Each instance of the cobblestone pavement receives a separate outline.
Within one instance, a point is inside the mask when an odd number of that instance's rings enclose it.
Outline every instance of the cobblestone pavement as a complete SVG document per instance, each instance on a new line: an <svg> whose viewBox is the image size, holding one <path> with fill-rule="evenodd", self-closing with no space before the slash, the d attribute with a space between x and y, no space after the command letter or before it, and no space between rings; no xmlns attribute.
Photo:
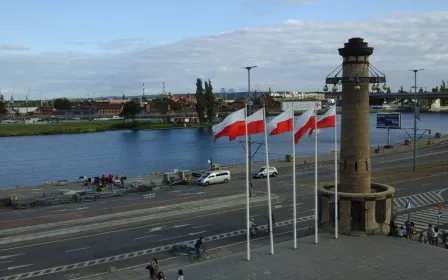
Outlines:
<svg viewBox="0 0 448 280"><path fill-rule="evenodd" d="M447 250L408 240L382 236L360 237L341 236L337 241L329 234L320 234L320 244L313 244L314 236L299 239L298 250L292 250L292 241L275 245L276 252L274 256L269 255L269 247L263 247L252 251L252 260L249 262L245 260L245 253L230 254L229 256L177 267L183 269L186 279L205 280L218 280L222 279L243 280L277 279L320 280L337 280L356 279L371 280L401 279L414 280L427 278L432 279L446 279L446 269L443 264L447 255ZM136 269L132 269L86 279L87 280L139 280L148 279L147 272L141 267ZM163 270L168 280L176 279L177 269ZM161 265L162 271L164 265L162 261Z"/></svg>

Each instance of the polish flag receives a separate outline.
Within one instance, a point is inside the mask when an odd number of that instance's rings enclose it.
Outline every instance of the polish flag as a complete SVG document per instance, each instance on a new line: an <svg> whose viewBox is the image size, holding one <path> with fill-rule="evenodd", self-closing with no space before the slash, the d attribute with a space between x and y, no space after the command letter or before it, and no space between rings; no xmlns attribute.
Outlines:
<svg viewBox="0 0 448 280"><path fill-rule="evenodd" d="M212 129L214 136L215 141L220 138L225 136L229 137L229 140L232 141L239 135L245 135L245 122L246 116L245 109L241 109L232 113L225 118L222 122L213 126Z"/></svg>
<svg viewBox="0 0 448 280"><path fill-rule="evenodd" d="M304 136L308 129L313 129L313 128L315 124L315 113L314 115L315 108L313 107L308 110L301 115L298 119L295 125L298 129L296 133L294 134L294 138L295 144L298 144L299 140Z"/></svg>
<svg viewBox="0 0 448 280"><path fill-rule="evenodd" d="M249 135L260 133L264 133L264 114L263 110L265 109L261 109L256 112L250 116L248 116L246 120L247 126L247 130ZM236 139L237 137L246 135L246 131L244 128L244 131L241 131L241 134L229 136L229 140L232 141Z"/></svg>
<svg viewBox="0 0 448 280"><path fill-rule="evenodd" d="M270 136L284 133L289 132L293 130L293 109L291 108L276 117L271 121L267 124L267 131Z"/></svg>
<svg viewBox="0 0 448 280"><path fill-rule="evenodd" d="M335 127L336 125L336 105L334 105L327 110L327 111L317 123L317 129L328 128ZM310 131L309 135L311 136L313 134L314 128L314 124ZM319 130L316 131L319 132Z"/></svg>

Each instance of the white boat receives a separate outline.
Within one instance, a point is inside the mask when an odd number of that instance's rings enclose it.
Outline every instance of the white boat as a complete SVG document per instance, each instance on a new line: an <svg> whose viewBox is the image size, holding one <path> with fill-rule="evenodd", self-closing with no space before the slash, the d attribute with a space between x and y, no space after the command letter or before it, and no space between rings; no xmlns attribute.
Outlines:
<svg viewBox="0 0 448 280"><path fill-rule="evenodd" d="M123 117L115 116L111 117L113 118L95 118L94 120L104 121L109 120L124 120L124 119Z"/></svg>

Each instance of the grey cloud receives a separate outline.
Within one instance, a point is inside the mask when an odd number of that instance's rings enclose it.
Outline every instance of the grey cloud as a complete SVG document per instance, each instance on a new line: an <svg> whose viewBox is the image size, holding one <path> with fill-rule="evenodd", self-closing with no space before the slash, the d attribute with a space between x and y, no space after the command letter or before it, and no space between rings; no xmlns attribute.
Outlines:
<svg viewBox="0 0 448 280"><path fill-rule="evenodd" d="M17 87L26 90L30 84L36 95L40 92L48 96L81 96L93 92L99 95L119 95L122 90L128 95L141 94L141 85L144 81L147 94L156 94L161 92L161 82L168 81L167 90L173 92L195 92L195 79L202 76L211 79L216 89L225 88L241 89L246 87L246 72L241 68L246 65L254 64L260 66L252 72L252 79L264 89L271 87L281 90L301 90L308 91L321 90L325 76L341 63L337 50L351 37L364 37L375 49L371 62L388 76L388 82L395 90L402 85L407 89L413 82L412 76L405 70L416 67L428 69L419 76L419 82L422 86L433 87L445 78L448 67L448 26L440 23L448 21L448 11L422 14L385 16L372 21L358 22L325 22L288 20L282 25L247 28L215 35L193 38L159 46L147 46L119 52L107 52L101 55L94 55L72 52L34 54L6 53L0 55L0 84L4 88L12 88L15 81Z"/></svg>
<svg viewBox="0 0 448 280"><path fill-rule="evenodd" d="M24 46L18 45L7 44L3 44L1 45L0 46L0 51L27 51L31 49L29 48Z"/></svg>
<svg viewBox="0 0 448 280"><path fill-rule="evenodd" d="M105 50L120 51L131 49L144 43L144 41L140 39L136 38L122 38L124 39L119 39L113 40L99 44L101 48Z"/></svg>

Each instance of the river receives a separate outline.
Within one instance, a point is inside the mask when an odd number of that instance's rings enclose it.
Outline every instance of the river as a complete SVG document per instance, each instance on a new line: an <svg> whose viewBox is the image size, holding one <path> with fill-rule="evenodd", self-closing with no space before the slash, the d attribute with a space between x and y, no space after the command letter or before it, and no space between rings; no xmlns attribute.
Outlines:
<svg viewBox="0 0 448 280"><path fill-rule="evenodd" d="M245 162L243 145L238 141L230 142L226 139L220 139L214 143L211 128L190 129L157 130L136 132L130 131L119 131L83 134L40 136L12 137L0 138L1 155L0 162L0 188L19 186L38 185L48 181L66 179L73 182L79 175L100 176L104 174L123 174L128 176L146 174L155 171L164 172L174 168L183 169L206 168L207 160L211 157L215 163L226 164L233 162L240 163ZM291 153L291 134L284 134L269 137L269 152L272 159L284 158L285 155ZM422 129L431 129L433 134L437 132L448 133L448 115L440 114L421 114L421 120L417 126ZM387 129L376 129L376 115L371 113L371 141L374 146L387 144ZM319 135L319 152L328 152L334 149L333 129L324 129ZM296 147L297 156L313 154L314 150L314 139L305 136ZM391 130L391 144L409 138L404 130ZM409 113L402 113L402 128L413 128L413 115ZM265 154L263 145L254 157L254 161L263 161ZM253 141L263 143L263 134L253 136ZM254 152L258 145L254 143Z"/></svg>

